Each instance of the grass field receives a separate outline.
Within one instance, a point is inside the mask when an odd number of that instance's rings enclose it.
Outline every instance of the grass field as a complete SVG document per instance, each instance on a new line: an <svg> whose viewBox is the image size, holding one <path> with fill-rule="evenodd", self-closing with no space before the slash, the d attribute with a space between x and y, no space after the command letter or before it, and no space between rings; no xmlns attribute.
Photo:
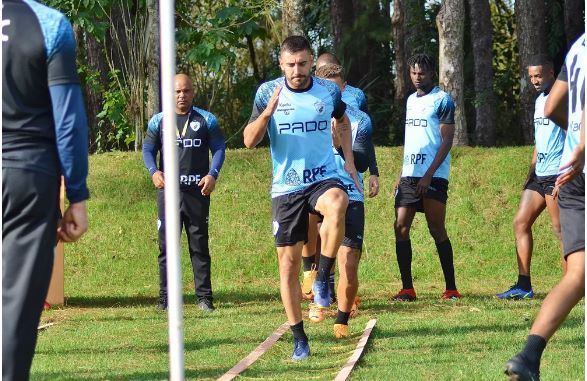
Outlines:
<svg viewBox="0 0 587 381"><path fill-rule="evenodd" d="M243 380L332 380L352 352L369 318L379 319L366 352L352 376L352 380L503 380L502 369L506 360L520 350L546 293L556 284L561 274L558 250L546 213L535 223L533 285L538 297L531 302L496 301L492 296L514 283L517 273L511 220L518 206L520 191L533 149L529 147L495 149L455 148L453 154L446 225L454 248L457 285L465 298L457 302L440 301L444 283L436 252L422 215L417 216L412 230L414 283L420 299L412 304L390 303L390 296L401 287L394 249L392 184L399 171L401 148L377 148L381 179L381 195L366 202L366 238L360 272L362 301L359 317L350 322L351 339L335 340L332 334L333 318L317 325L305 320L313 356L305 362L291 362L291 333L287 332L268 353L241 375ZM168 377L167 327L166 314L154 311L158 292L155 191L142 163L141 153L111 153L91 156L89 184L92 196L88 203L90 229L80 242L66 246L66 306L45 312L41 320L56 323L40 333L32 373L32 380L162 380ZM210 241L216 312L206 315L195 306L193 284L185 240L182 255L185 310L185 343L186 379L216 379L238 362L286 320L279 296L276 255L271 232L270 201L270 162L267 148L249 151L230 150L212 201L210 221ZM579 303L546 348L542 364L542 380L584 380L584 302Z"/></svg>

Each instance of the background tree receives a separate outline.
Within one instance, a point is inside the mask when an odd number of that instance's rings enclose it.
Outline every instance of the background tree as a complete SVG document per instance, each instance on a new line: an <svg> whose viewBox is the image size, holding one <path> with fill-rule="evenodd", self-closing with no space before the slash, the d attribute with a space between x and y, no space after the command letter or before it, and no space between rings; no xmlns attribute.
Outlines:
<svg viewBox="0 0 587 381"><path fill-rule="evenodd" d="M304 0L282 0L282 40L292 35L301 35L303 36L308 35L304 29L304 23L303 19L304 11Z"/></svg>
<svg viewBox="0 0 587 381"><path fill-rule="evenodd" d="M534 141L534 133L533 118L535 98L535 92L530 83L527 72L527 68L530 58L535 55L547 55L546 14L545 2L542 0L515 0L516 29L517 41L519 53L519 64L518 68L520 75L520 126L525 144L532 144Z"/></svg>
<svg viewBox="0 0 587 381"><path fill-rule="evenodd" d="M160 102L160 66L159 59L160 55L159 24L159 0L147 0L147 23L146 27L148 35L147 44L147 95L146 112L148 117L161 111Z"/></svg>
<svg viewBox="0 0 587 381"><path fill-rule="evenodd" d="M464 0L444 0L437 16L436 21L439 33L439 82L440 86L451 95L455 103L456 108L455 115L455 128L454 145L468 145L468 139L465 114L463 85L464 81L463 72L463 47L464 27L465 7Z"/></svg>
<svg viewBox="0 0 587 381"><path fill-rule="evenodd" d="M480 145L487 146L493 146L495 143L496 115L495 111L496 103L493 89L494 83L494 72L492 64L492 30L490 6L488 1L480 0L467 0L469 13L470 27L470 37L472 41L472 54L474 63L475 121L475 142Z"/></svg>
<svg viewBox="0 0 587 381"><path fill-rule="evenodd" d="M566 43L567 50L571 46L574 41L585 32L585 0L564 0L564 27L567 45Z"/></svg>

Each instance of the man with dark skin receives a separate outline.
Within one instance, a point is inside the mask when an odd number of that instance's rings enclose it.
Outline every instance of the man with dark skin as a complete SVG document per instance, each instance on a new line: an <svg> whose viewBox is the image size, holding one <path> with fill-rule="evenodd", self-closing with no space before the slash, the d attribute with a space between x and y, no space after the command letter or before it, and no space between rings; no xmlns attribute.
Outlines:
<svg viewBox="0 0 587 381"><path fill-rule="evenodd" d="M563 154L561 160L560 173L555 184L560 187L558 203L559 204L563 246L567 269L561 280L547 295L533 324L523 350L506 363L505 372L510 381L539 381L541 357L548 342L571 311L585 295L585 127L585 112L584 108L585 94L585 33L571 46L564 64L546 102L544 111L545 116L560 126L567 126L567 132Z"/></svg>
<svg viewBox="0 0 587 381"><path fill-rule="evenodd" d="M211 280L211 260L208 243L208 223L210 204L210 194L214 191L216 182L225 157L225 143L215 116L211 113L193 106L194 90L192 80L186 74L178 74L175 78L175 91L177 126L176 133L179 165L180 201L180 219L186 230L195 286L198 308L210 313L214 310ZM163 158L161 153L159 165L155 164L157 153L162 151L162 113L157 113L149 122L143 149L143 159L154 185L158 190L157 202L158 206L158 222L160 290L157 308L164 311L167 307L167 277L165 235L165 216ZM212 154L212 162L209 164L209 150Z"/></svg>
<svg viewBox="0 0 587 381"><path fill-rule="evenodd" d="M402 289L392 299L398 301L412 301L417 298L413 287L411 271L412 250L409 232L416 212L424 212L430 233L436 244L446 284L446 289L441 298L453 300L461 298L455 283L452 247L445 228L445 222L450 156L454 133L454 103L449 95L433 84L435 66L431 57L425 54L416 54L408 60L410 76L417 91L408 98L406 109L404 157L401 175L395 185L395 220L394 227L396 242L396 254L402 280Z"/></svg>
<svg viewBox="0 0 587 381"><path fill-rule="evenodd" d="M548 210L554 232L559 242L561 238L561 230L557 200L558 188L555 184L564 145L565 133L559 126L544 116L544 107L555 79L552 63L545 57L535 57L528 67L529 79L539 95L536 100L534 117L535 137L535 145L532 161L527 178L525 182L518 212L514 218L514 228L518 268L518 281L509 289L495 296L500 299L532 299L534 294L531 284L530 269L533 247L532 225L545 208ZM563 269L567 263L562 259Z"/></svg>

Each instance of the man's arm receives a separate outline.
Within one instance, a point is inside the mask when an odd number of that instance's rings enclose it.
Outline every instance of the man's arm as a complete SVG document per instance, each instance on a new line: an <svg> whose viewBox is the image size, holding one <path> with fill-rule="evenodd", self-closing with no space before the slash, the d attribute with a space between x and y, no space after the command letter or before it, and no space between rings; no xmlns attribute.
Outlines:
<svg viewBox="0 0 587 381"><path fill-rule="evenodd" d="M569 162L562 165L560 169L563 170L568 169L567 171L558 176L555 185L559 187L567 183L583 171L585 164L585 110L583 107L582 113L580 137L580 141L573 151L570 158Z"/></svg>
<svg viewBox="0 0 587 381"><path fill-rule="evenodd" d="M433 175L441 164L445 159L452 148L455 128L455 124L440 124L440 132L442 140L441 145L428 169L417 185L416 190L417 195L421 195L426 193L431 182Z"/></svg>
<svg viewBox="0 0 587 381"><path fill-rule="evenodd" d="M533 155L530 167L525 181L523 185L522 190L524 190L528 184L531 178L535 171L536 164L537 158L537 150L536 146L534 146Z"/></svg>
<svg viewBox="0 0 587 381"><path fill-rule="evenodd" d="M338 118L334 117L333 133L337 135L341 146L345 163L345 169L349 174L353 180L358 191L362 193L362 187L359 183L357 173L355 166L354 157L352 149L352 131L350 121L345 111L342 116Z"/></svg>
<svg viewBox="0 0 587 381"><path fill-rule="evenodd" d="M147 133L143 145L143 160L155 187L159 189L163 189L165 184L164 179L164 173L160 171L156 163L156 158L157 154L161 149L161 139L159 131L160 128L161 118L160 114L157 114L148 122Z"/></svg>
<svg viewBox="0 0 587 381"><path fill-rule="evenodd" d="M83 102L83 98L79 84L62 84L49 86L55 125L57 148L65 181L67 197L71 203L64 213L57 230L58 237L64 241L77 241L87 230L88 226L85 200L89 198L89 192L87 188L86 181L88 170L88 138L87 121Z"/></svg>
<svg viewBox="0 0 587 381"><path fill-rule="evenodd" d="M260 111L258 104L254 104L253 114L248 124L243 131L244 143L247 148L253 148L262 141L267 129L268 124L278 104L279 95L282 87L281 86L277 86L267 104L267 107Z"/></svg>
<svg viewBox="0 0 587 381"><path fill-rule="evenodd" d="M226 145L220 129L215 117L212 115L210 119L208 128L209 142L209 148L212 154L212 160L208 174L202 178L198 184L201 190L202 195L209 196L215 188L215 184L218 177L224 161Z"/></svg>
<svg viewBox="0 0 587 381"><path fill-rule="evenodd" d="M554 122L563 129L567 131L568 119L568 79L566 63L564 63L558 76L558 77L549 93L547 100L545 104L544 113L545 116Z"/></svg>

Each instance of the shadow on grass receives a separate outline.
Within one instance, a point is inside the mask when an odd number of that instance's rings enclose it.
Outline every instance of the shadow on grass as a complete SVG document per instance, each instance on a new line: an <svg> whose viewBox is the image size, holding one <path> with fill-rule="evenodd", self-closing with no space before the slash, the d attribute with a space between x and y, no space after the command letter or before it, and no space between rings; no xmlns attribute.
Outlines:
<svg viewBox="0 0 587 381"><path fill-rule="evenodd" d="M106 308L129 307L154 307L157 303L158 297L154 296L137 295L133 296L92 296L70 297L66 299L66 307L83 308ZM278 301L280 300L279 291L262 291L258 289L252 289L245 288L238 290L219 290L214 293L214 302L229 305L238 305L246 303L264 303ZM183 295L184 304L195 303L197 297L192 293L187 293Z"/></svg>

